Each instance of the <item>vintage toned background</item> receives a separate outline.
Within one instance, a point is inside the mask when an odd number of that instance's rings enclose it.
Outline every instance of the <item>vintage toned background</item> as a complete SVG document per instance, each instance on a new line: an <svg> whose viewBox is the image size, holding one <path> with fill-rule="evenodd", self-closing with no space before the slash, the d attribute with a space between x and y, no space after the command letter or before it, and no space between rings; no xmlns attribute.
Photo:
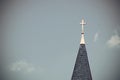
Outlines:
<svg viewBox="0 0 120 80"><path fill-rule="evenodd" d="M80 22L83 17L87 23L85 27L85 36L86 46L88 54L90 66L92 74L93 80L119 80L120 78L120 40L120 0L4 0L0 2L0 71L0 80L70 80L71 78L75 61L79 47L81 28Z"/></svg>

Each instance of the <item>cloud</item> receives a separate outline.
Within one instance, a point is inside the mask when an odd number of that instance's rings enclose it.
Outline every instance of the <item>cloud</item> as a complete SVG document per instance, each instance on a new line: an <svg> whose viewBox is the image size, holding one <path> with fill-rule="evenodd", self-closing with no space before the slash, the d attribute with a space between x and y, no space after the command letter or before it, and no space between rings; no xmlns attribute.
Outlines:
<svg viewBox="0 0 120 80"><path fill-rule="evenodd" d="M10 66L10 70L15 72L19 72L26 73L26 74L34 72L36 68L31 64L26 62L27 61L19 61L14 63Z"/></svg>
<svg viewBox="0 0 120 80"><path fill-rule="evenodd" d="M98 38L99 34L97 32L94 36L94 37L93 41L96 42Z"/></svg>
<svg viewBox="0 0 120 80"><path fill-rule="evenodd" d="M111 37L107 42L108 46L110 47L114 47L120 45L120 36L117 34L116 34L112 36Z"/></svg>

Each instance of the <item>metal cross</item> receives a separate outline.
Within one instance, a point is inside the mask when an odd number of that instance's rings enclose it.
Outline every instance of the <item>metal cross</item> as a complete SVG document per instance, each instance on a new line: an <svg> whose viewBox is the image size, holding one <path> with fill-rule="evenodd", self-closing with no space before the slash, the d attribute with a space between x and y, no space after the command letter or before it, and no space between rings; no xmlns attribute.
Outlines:
<svg viewBox="0 0 120 80"><path fill-rule="evenodd" d="M82 32L84 35L84 25L86 24L83 18L80 24L82 25Z"/></svg>

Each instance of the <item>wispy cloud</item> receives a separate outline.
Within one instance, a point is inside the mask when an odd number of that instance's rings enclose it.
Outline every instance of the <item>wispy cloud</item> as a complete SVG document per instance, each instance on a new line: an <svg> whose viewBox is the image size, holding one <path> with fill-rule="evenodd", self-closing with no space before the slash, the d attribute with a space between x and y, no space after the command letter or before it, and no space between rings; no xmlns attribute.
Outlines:
<svg viewBox="0 0 120 80"><path fill-rule="evenodd" d="M94 36L94 37L93 41L96 42L98 38L99 34L97 32Z"/></svg>
<svg viewBox="0 0 120 80"><path fill-rule="evenodd" d="M111 37L107 42L108 46L110 47L114 47L120 45L120 36L116 33L112 36Z"/></svg>
<svg viewBox="0 0 120 80"><path fill-rule="evenodd" d="M28 63L25 61L19 61L14 63L10 66L10 70L13 71L19 72L26 73L26 74L34 72L36 69L32 64Z"/></svg>

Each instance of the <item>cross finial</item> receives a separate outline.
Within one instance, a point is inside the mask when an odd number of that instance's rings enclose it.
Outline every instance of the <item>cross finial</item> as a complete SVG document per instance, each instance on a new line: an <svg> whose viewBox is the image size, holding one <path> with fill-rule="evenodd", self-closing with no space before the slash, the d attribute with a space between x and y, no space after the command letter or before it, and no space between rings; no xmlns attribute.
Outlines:
<svg viewBox="0 0 120 80"><path fill-rule="evenodd" d="M84 35L84 25L86 24L83 18L80 24L82 25L82 32L81 35L82 33L81 38L80 44L85 44Z"/></svg>
<svg viewBox="0 0 120 80"><path fill-rule="evenodd" d="M82 33L84 33L84 25L86 24L83 18L80 24L82 25Z"/></svg>

